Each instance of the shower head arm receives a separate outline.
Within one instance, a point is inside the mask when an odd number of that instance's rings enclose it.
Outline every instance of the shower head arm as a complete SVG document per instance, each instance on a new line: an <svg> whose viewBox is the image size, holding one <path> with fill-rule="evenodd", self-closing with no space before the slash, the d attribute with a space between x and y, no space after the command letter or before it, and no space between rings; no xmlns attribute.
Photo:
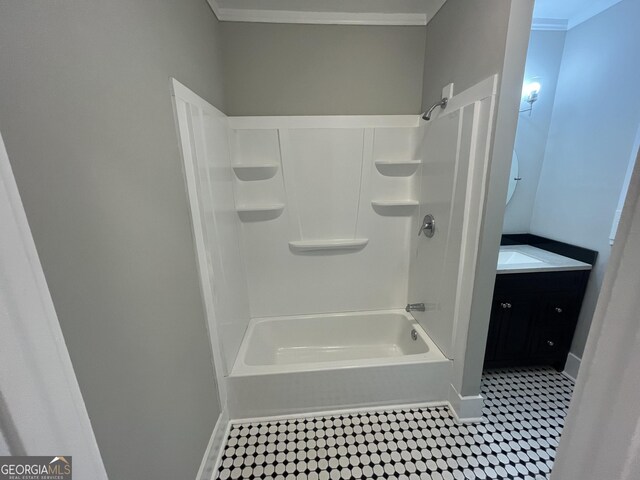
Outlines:
<svg viewBox="0 0 640 480"><path fill-rule="evenodd" d="M422 114L422 119L428 121L431 119L431 115L432 113L437 107L441 107L443 109L447 106L448 100L446 96L439 101L432 105L427 111Z"/></svg>

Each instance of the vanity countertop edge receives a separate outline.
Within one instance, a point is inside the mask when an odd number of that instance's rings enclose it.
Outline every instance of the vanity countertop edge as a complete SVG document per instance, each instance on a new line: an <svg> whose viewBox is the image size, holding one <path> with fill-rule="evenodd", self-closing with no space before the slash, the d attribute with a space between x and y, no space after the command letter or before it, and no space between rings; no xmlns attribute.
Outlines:
<svg viewBox="0 0 640 480"><path fill-rule="evenodd" d="M592 264L583 262L561 255L529 245L502 245L499 252L516 252L533 258L540 261L535 263L497 264L497 274L535 273L561 271L592 270Z"/></svg>

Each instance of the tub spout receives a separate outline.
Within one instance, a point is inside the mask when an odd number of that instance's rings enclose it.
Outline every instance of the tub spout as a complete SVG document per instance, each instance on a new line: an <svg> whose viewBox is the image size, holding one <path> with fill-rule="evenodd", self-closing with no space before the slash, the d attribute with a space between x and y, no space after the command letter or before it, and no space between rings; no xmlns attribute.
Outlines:
<svg viewBox="0 0 640 480"><path fill-rule="evenodd" d="M427 309L425 309L425 304L423 303L416 303L414 304L408 303L405 308L406 312L417 311L423 312Z"/></svg>

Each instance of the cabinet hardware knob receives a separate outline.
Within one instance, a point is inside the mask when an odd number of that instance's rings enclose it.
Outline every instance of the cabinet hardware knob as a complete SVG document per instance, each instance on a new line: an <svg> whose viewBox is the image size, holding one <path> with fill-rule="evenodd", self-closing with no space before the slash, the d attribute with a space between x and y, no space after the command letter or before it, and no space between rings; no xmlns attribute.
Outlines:
<svg viewBox="0 0 640 480"><path fill-rule="evenodd" d="M507 308L507 304L503 302L500 304L503 309L506 309Z"/></svg>
<svg viewBox="0 0 640 480"><path fill-rule="evenodd" d="M547 344L550 347L552 347L556 344L553 341L549 340L548 339Z"/></svg>
<svg viewBox="0 0 640 480"><path fill-rule="evenodd" d="M558 313L562 313L563 311L563 309L559 307L555 307L555 311Z"/></svg>
<svg viewBox="0 0 640 480"><path fill-rule="evenodd" d="M510 303L506 303L506 305L508 309L512 308L512 305Z"/></svg>

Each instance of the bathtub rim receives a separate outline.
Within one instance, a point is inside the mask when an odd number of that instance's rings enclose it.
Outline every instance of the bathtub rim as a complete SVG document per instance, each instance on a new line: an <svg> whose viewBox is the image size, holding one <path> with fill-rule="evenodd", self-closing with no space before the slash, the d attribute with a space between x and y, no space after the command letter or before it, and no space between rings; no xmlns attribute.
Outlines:
<svg viewBox="0 0 640 480"><path fill-rule="evenodd" d="M450 362L451 360L446 357L424 329L411 314L402 309L391 309L387 310L371 310L321 313L297 315L252 318L249 323L236 358L230 373L228 377L240 377L260 375L274 375L286 373L366 368L379 366L394 365L425 364L439 362ZM356 315L385 315L387 314L399 314L409 322L411 328L415 329L421 339L427 346L429 352L417 354L411 354L394 357L375 357L362 359L288 364L250 365L245 362L251 336L257 325L268 322L279 321L291 321L317 318L322 317L344 317Z"/></svg>

